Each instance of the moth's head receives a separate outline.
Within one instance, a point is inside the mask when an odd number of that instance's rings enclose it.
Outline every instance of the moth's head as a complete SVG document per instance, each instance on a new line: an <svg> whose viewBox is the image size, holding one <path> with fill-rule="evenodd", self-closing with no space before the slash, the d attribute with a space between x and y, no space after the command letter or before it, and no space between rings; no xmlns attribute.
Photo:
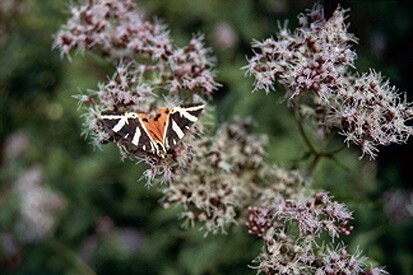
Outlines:
<svg viewBox="0 0 413 275"><path fill-rule="evenodd" d="M155 140L156 146L156 154L162 159L167 159L167 151L163 143L157 140Z"/></svg>
<svg viewBox="0 0 413 275"><path fill-rule="evenodd" d="M168 159L168 154L167 153L163 153L163 152L157 155L162 159L166 159L164 160Z"/></svg>

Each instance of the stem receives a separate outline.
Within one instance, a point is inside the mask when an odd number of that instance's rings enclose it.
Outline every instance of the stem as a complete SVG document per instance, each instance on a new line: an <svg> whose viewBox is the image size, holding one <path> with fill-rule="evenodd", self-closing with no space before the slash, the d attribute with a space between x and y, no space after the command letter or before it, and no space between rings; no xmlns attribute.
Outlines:
<svg viewBox="0 0 413 275"><path fill-rule="evenodd" d="M342 146L332 151L328 152L322 152L318 153L321 154L323 156L327 157L331 157L336 154L342 151L346 148L347 148L347 144L346 146L345 142Z"/></svg>
<svg viewBox="0 0 413 275"><path fill-rule="evenodd" d="M294 108L294 112L295 118L297 122L301 136L302 136L307 146L309 147L310 151L316 155L318 154L314 147L311 143L305 132L299 112L298 107L298 105L292 99L292 101Z"/></svg>
<svg viewBox="0 0 413 275"><path fill-rule="evenodd" d="M321 147L319 151L315 149L315 148L310 141L310 140L306 134L304 128L299 112L297 103L293 100L292 99L292 103L294 107L294 115L298 125L299 131L305 142L305 143L310 150L313 155L314 155L314 159L311 164L308 170L310 176L312 174L316 167L322 157L326 157L331 158L336 154L340 152L346 148L346 144L344 144L339 148L329 152L325 152L324 149L328 146L328 142Z"/></svg>
<svg viewBox="0 0 413 275"><path fill-rule="evenodd" d="M90 275L94 275L96 274L90 266L83 261L70 249L62 243L58 241L55 239L51 239L50 242L51 247L60 255L64 258L69 262L72 263L75 268L79 273L80 274Z"/></svg>
<svg viewBox="0 0 413 275"><path fill-rule="evenodd" d="M323 155L317 154L316 154L314 159L310 166L308 173L310 175L312 174L316 167L318 163L322 156Z"/></svg>

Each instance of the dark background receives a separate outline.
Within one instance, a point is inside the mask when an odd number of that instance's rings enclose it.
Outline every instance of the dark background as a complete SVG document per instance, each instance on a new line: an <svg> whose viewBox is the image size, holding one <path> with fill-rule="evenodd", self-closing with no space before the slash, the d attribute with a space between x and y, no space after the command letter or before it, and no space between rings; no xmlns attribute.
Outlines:
<svg viewBox="0 0 413 275"><path fill-rule="evenodd" d="M97 89L97 84L114 71L95 54L74 55L72 62L60 58L60 53L52 49L53 35L66 20L68 2L52 0L15 1L19 8L0 14L0 143L0 234L0 272L42 274L46 272L78 272L160 274L234 274L255 273L247 267L260 250L261 242L248 234L242 226L229 230L228 235L210 235L205 238L198 228L186 230L181 228L177 216L180 208L164 209L157 203L161 195L156 186L149 189L138 181L144 168L128 160L121 162L119 153L112 143L104 146L102 151L93 149L88 140L80 135L83 130L76 100L72 96L82 90ZM248 0L230 1L214 0L138 1L149 18L155 16L162 19L169 27L176 44L181 47L188 42L192 33L204 33L208 45L217 59L217 81L224 85L214 94L213 103L217 110L217 123L230 120L234 115L253 118L256 125L253 131L269 135L268 161L291 167L304 148L291 112L285 105L279 103L283 95L282 90L266 95L262 92L251 93L253 80L239 69L247 64L246 57L252 55L250 44L253 39L263 40L277 32L277 21L288 19L291 30L297 26L297 15L312 7L314 1ZM412 149L412 142L402 145L395 145L382 148L376 161L357 160L361 154L355 147L339 154L339 161L348 171L327 160L323 160L314 175L314 188L326 190L338 200L346 203L354 212L354 231L345 239L351 253L359 248L374 263L383 266L392 274L413 274L413 229L412 214L405 210L406 204L413 204L410 172ZM412 71L413 5L396 1L342 1L341 6L351 9L348 20L350 24L349 30L360 39L354 47L358 54L356 65L360 72L367 72L370 67L380 71L412 101ZM22 242L14 232L21 202L13 187L18 178L34 165L42 168L42 185L64 198L64 209L56 216L57 226L54 232L34 243ZM12 159L6 156L7 146L17 133L22 135L29 141L22 153ZM4 235L11 236L14 251L9 252L10 243L5 242ZM332 143L338 147L343 139L339 137ZM336 1L327 2L328 7L334 6ZM223 23L230 33L222 31Z"/></svg>

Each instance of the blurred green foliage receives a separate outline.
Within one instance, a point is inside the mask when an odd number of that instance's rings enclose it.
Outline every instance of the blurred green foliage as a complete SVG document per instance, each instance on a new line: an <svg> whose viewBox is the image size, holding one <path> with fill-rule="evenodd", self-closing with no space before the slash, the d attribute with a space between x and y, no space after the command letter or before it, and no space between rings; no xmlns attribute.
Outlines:
<svg viewBox="0 0 413 275"><path fill-rule="evenodd" d="M98 273L181 274L235 274L254 273L247 266L258 253L261 245L253 236L247 235L243 227L234 228L226 235L204 236L198 229L182 229L177 218L180 209L163 209L158 202L161 196L156 187L147 188L138 180L144 168L129 160L121 161L114 144L105 145L102 150L96 150L80 135L82 128L76 101L71 96L81 90L97 88L97 83L113 73L105 61L90 53L74 56L72 62L60 58L59 52L52 50L53 35L66 20L68 1L42 0L23 0L21 10L12 17L1 16L0 23L7 25L4 41L0 46L0 140L1 144L0 191L0 233L12 232L19 200L9 191L19 176L32 165L39 164L44 168L43 184L65 197L65 207L54 235L37 244L17 243L18 253L17 260L10 261L0 256L0 273ZM208 44L217 58L217 80L224 86L213 95L219 123L235 116L252 117L256 124L255 131L269 135L268 161L291 167L296 166L305 149L290 109L280 103L283 93L251 93L253 81L240 68L246 65L246 56L251 55L250 43L254 38L260 40L275 34L278 20L289 19L289 27L294 28L297 24L296 16L313 5L313 1L259 0L222 1L182 0L139 1L149 17L156 16L166 22L177 45L184 45L190 38L192 33L204 33ZM354 210L354 232L345 239L353 252L359 247L373 261L385 266L391 274L413 274L413 222L411 218L394 221L383 210L383 192L399 189L406 193L412 190L409 172L412 163L406 160L412 152L411 144L383 148L375 162L358 161L359 152L352 148L339 154L336 162L323 159L314 176L315 188L324 189ZM342 5L350 8L350 29L360 40L356 48L359 55L357 66L362 72L371 67L390 77L391 81L403 91L410 91L412 84L413 54L410 43L413 33L412 5L389 1L346 1ZM12 161L4 158L5 139L17 131L22 131L29 136L29 145L23 154ZM114 236L126 228L133 229L136 246L134 251L127 251ZM222 23L227 23L236 35L229 48L220 44L216 28ZM332 148L340 147L341 138L332 141Z"/></svg>

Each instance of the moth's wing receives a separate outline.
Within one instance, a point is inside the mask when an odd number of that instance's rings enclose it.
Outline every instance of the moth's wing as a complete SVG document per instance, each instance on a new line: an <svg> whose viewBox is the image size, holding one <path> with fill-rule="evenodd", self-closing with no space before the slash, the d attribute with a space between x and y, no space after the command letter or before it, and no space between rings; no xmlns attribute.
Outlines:
<svg viewBox="0 0 413 275"><path fill-rule="evenodd" d="M192 104L188 105L183 105L172 108L169 113L166 122L164 134L163 138L163 142L166 148L170 148L170 147L175 145L184 137L185 133L189 130L193 123L197 121L199 116L204 108L204 104Z"/></svg>
<svg viewBox="0 0 413 275"><path fill-rule="evenodd" d="M112 134L117 133L114 131L113 130L122 118L124 113L119 112L115 112L107 111L106 112L102 112L100 115L100 119L103 123L106 128L111 131Z"/></svg>
<svg viewBox="0 0 413 275"><path fill-rule="evenodd" d="M112 135L117 136L130 142L138 148L138 150L153 153L155 152L155 148L154 143L145 126L144 122L147 119L145 114L131 113L107 112L102 112L100 118L104 125L111 131Z"/></svg>
<svg viewBox="0 0 413 275"><path fill-rule="evenodd" d="M147 124L148 126L148 121L146 115L144 114L138 114L138 117L134 133L131 137L131 143L138 147L138 149L145 152L149 152L153 154L156 152L155 145L155 143L153 139L148 131Z"/></svg>
<svg viewBox="0 0 413 275"><path fill-rule="evenodd" d="M163 139L166 127L166 123L170 112L172 108L164 107L162 107L157 110L155 115L149 120L149 132L154 136L160 141L164 141Z"/></svg>

